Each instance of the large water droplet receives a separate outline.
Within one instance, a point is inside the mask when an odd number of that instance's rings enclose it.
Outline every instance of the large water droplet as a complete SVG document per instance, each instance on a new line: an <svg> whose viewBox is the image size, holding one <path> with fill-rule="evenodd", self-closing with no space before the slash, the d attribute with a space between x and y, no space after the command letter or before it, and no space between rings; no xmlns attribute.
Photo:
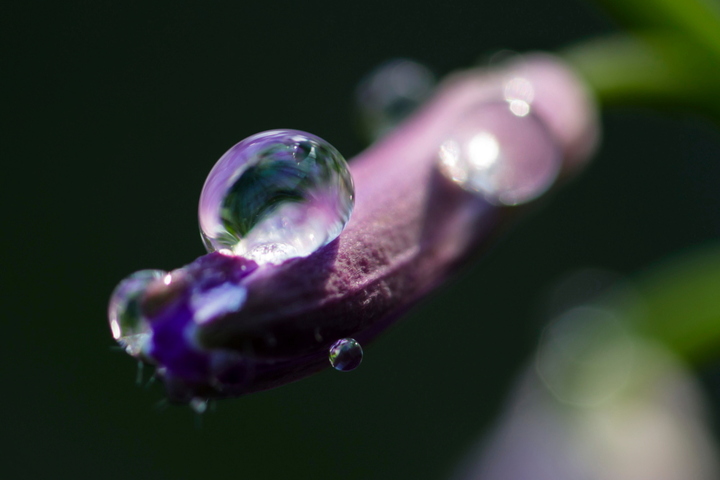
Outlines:
<svg viewBox="0 0 720 480"><path fill-rule="evenodd" d="M520 99L507 103L502 102L481 104L466 115L451 129L452 133L439 149L440 169L444 175L468 190L481 194L491 203L502 205L516 205L528 202L543 194L554 183L561 165L560 151L549 132L536 116L531 114L530 104Z"/></svg>
<svg viewBox="0 0 720 480"><path fill-rule="evenodd" d="M327 142L311 134L293 130L273 130L254 135L238 143L222 156L211 171L204 185L200 200L199 217L202 237L208 251L217 251L242 256L260 263L279 263L289 258L309 255L338 236L348 221L354 205L354 188L347 164L341 154Z"/></svg>
<svg viewBox="0 0 720 480"><path fill-rule="evenodd" d="M351 338L346 338L337 341L329 348L329 360L334 369L341 371L349 371L353 370L359 366L363 357L363 351L361 345L355 340Z"/></svg>
<svg viewBox="0 0 720 480"><path fill-rule="evenodd" d="M141 353L143 347L150 335L150 328L148 324L143 318L140 312L140 299L149 284L164 277L168 272L149 269L136 272L121 281L112 293L108 309L109 323L113 337L125 350L129 354L136 357Z"/></svg>

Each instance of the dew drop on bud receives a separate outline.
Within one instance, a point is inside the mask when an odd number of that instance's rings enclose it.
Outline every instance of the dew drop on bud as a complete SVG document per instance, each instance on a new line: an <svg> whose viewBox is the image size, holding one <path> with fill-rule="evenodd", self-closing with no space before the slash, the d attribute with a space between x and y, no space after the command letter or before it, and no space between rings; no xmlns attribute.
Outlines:
<svg viewBox="0 0 720 480"><path fill-rule="evenodd" d="M149 269L136 272L121 281L112 293L108 309L109 323L113 337L125 350L129 354L135 357L139 356L144 345L150 337L150 327L140 313L140 299L149 284L166 276L167 272L160 270Z"/></svg>
<svg viewBox="0 0 720 480"><path fill-rule="evenodd" d="M387 61L377 67L366 76L359 84L356 90L356 101L360 124L369 140L374 140L385 135L412 113L431 96L436 83L435 76L426 66L411 60L399 58Z"/></svg>
<svg viewBox="0 0 720 480"><path fill-rule="evenodd" d="M261 263L280 263L289 258L306 256L335 239L341 232L348 221L354 205L354 187L346 161L333 146L316 136L296 130L273 130L254 135L241 141L224 154L211 170L201 193L199 211L201 234L207 250L241 256Z"/></svg>
<svg viewBox="0 0 720 480"><path fill-rule="evenodd" d="M363 351L361 345L355 340L351 338L344 338L334 343L329 350L329 360L334 369L341 371L349 371L353 370L359 366L363 357Z"/></svg>
<svg viewBox="0 0 720 480"><path fill-rule="evenodd" d="M561 156L559 148L544 124L533 114L529 103L515 99L507 103L501 102L481 104L471 110L451 129L452 133L441 145L439 151L439 169L443 174L466 190L480 194L491 203L499 205L520 205L533 200L547 191L555 181L561 166Z"/></svg>

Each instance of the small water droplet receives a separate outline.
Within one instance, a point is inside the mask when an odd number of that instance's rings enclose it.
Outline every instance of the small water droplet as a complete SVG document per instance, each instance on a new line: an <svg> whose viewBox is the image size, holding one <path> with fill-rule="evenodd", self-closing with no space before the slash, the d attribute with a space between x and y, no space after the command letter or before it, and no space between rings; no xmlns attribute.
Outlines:
<svg viewBox="0 0 720 480"><path fill-rule="evenodd" d="M363 351L361 345L355 340L351 338L346 338L337 341L329 348L329 360L334 369L341 371L349 371L353 370L359 366L363 357Z"/></svg>
<svg viewBox="0 0 720 480"><path fill-rule="evenodd" d="M518 100L516 104L500 102L482 104L464 116L452 130L452 134L439 148L439 169L447 177L469 191L478 193L491 203L501 205L517 205L526 203L540 196L552 186L560 170L561 160L559 148L548 131L538 118L531 114L529 104Z"/></svg>
<svg viewBox="0 0 720 480"><path fill-rule="evenodd" d="M208 406L208 400L204 398L195 397L190 400L189 405L192 410L197 414L203 414L207 410Z"/></svg>
<svg viewBox="0 0 720 480"><path fill-rule="evenodd" d="M337 237L348 221L354 205L354 187L347 163L339 152L327 142L311 134L293 130L273 130L251 136L232 147L213 167L204 185L200 200L199 217L202 237L207 250L242 256L260 263L279 263L289 258L307 256Z"/></svg>
<svg viewBox="0 0 720 480"><path fill-rule="evenodd" d="M141 315L139 301L149 284L164 277L168 273L161 270L141 270L129 276L120 282L112 293L108 309L109 323L113 337L125 350L129 354L135 357L140 355L143 347L150 335L150 327Z"/></svg>
<svg viewBox="0 0 720 480"><path fill-rule="evenodd" d="M435 86L436 81L432 72L422 64L406 59L392 59L378 66L363 79L358 86L356 93L356 99L360 120L367 136L373 140L386 134L412 113L415 109L429 98Z"/></svg>

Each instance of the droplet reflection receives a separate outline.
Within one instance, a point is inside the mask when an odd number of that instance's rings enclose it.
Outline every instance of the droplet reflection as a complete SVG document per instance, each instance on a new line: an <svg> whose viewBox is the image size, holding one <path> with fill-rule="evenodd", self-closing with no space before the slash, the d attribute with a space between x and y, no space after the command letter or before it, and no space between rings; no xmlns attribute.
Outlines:
<svg viewBox="0 0 720 480"><path fill-rule="evenodd" d="M511 113L519 117L524 117L530 113L531 109L531 105L534 98L534 87L530 81L522 77L513 77L505 83L503 90L504 97L508 104Z"/></svg>

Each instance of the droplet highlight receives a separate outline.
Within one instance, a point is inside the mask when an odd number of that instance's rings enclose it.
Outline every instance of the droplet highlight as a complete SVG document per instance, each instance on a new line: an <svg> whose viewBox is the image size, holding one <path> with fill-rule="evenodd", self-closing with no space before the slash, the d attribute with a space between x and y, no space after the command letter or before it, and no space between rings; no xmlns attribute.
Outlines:
<svg viewBox="0 0 720 480"><path fill-rule="evenodd" d="M439 170L448 178L466 190L480 194L491 203L498 205L520 205L536 199L551 187L558 175L561 165L560 149L545 126L531 111L528 103L514 97L513 101L480 104L467 113L451 130L452 134L439 146Z"/></svg>
<svg viewBox="0 0 720 480"><path fill-rule="evenodd" d="M273 130L254 135L238 143L222 156L210 172L201 194L199 212L201 235L208 251L241 256L261 263L279 263L290 258L307 256L336 238L349 220L354 204L354 187L346 161L334 147L317 136L294 130Z"/></svg>
<svg viewBox="0 0 720 480"><path fill-rule="evenodd" d="M346 338L337 341L329 348L329 360L334 369L341 371L351 371L358 367L362 361L363 355L363 351L361 345L355 340L351 338Z"/></svg>
<svg viewBox="0 0 720 480"><path fill-rule="evenodd" d="M121 281L112 293L108 309L109 323L113 337L131 356L138 357L141 353L151 334L151 328L140 313L140 300L148 285L153 282L163 278L168 274L164 271L147 269L136 272Z"/></svg>

